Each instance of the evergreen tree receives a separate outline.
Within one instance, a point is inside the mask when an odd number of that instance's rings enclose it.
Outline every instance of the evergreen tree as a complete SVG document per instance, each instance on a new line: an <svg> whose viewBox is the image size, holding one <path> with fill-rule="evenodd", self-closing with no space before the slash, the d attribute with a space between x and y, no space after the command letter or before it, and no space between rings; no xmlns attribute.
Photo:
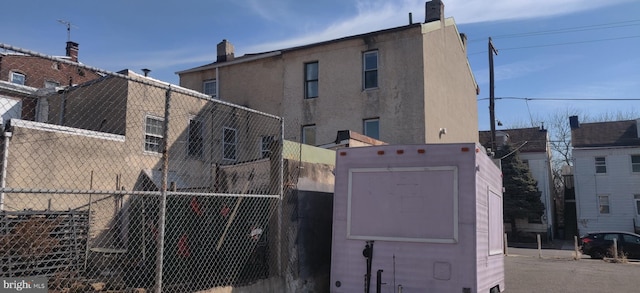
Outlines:
<svg viewBox="0 0 640 293"><path fill-rule="evenodd" d="M541 193L537 187L537 182L532 176L528 167L519 157L519 152L510 145L508 143L496 152L496 158L501 158L504 191L503 200L503 212L504 220L508 220L511 225L511 235L517 240L518 234L516 223L516 219L538 218L543 215L545 208L541 200Z"/></svg>

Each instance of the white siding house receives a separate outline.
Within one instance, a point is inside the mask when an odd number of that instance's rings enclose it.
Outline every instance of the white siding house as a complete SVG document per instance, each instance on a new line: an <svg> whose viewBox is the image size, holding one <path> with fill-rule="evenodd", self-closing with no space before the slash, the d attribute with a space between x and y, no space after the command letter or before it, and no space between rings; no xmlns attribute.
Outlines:
<svg viewBox="0 0 640 293"><path fill-rule="evenodd" d="M640 119L634 120L580 124L576 115L570 117L572 137L574 172L574 180L576 196L576 209L579 235L583 235L589 232L603 230L615 230L637 232L640 226Z"/></svg>
<svg viewBox="0 0 640 293"><path fill-rule="evenodd" d="M511 144L514 148L518 148L519 154L519 158L528 165L532 176L537 182L538 189L541 193L541 200L545 207L544 215L539 219L521 219L517 221L518 229L523 232L546 235L545 240L553 240L555 237L555 224L556 226L555 212L554 191L552 179L551 160L551 153L548 136L548 132L544 128L533 127L531 128L524 128L500 130L496 132L496 144L498 148L507 143ZM491 135L489 131L482 131L479 133L480 143L487 147L491 146ZM510 225L505 225L505 229L510 229Z"/></svg>

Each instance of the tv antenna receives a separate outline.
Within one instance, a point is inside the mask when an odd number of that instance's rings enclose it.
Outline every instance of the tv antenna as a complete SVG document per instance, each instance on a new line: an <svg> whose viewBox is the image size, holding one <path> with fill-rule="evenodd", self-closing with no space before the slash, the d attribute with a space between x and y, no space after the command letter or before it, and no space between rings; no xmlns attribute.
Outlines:
<svg viewBox="0 0 640 293"><path fill-rule="evenodd" d="M71 33L71 27L78 28L77 26L73 25L70 21L62 20L59 19L58 22L66 26L67 28L67 37L68 41L71 41L70 35Z"/></svg>

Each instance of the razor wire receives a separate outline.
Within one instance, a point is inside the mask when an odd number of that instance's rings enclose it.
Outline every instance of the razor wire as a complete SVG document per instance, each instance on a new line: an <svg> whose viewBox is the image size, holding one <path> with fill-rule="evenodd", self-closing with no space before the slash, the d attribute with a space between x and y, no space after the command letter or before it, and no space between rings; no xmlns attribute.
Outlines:
<svg viewBox="0 0 640 293"><path fill-rule="evenodd" d="M50 292L142 289L157 292L193 292L222 287L238 287L271 278L277 278L294 265L284 260L293 240L287 233L290 226L282 218L293 212L281 204L293 186L283 180L283 152L296 151L283 149L283 121L278 117L220 101L200 93L175 86L126 70L116 73L82 65L64 58L47 56L2 44L0 75L0 110L2 114L2 179L0 189L0 277L47 276Z"/></svg>

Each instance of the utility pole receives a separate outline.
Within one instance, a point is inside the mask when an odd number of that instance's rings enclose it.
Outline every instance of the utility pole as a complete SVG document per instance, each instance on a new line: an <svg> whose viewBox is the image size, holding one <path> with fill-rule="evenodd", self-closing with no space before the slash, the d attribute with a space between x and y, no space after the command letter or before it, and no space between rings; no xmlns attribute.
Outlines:
<svg viewBox="0 0 640 293"><path fill-rule="evenodd" d="M490 103L489 108L490 112L491 142L491 150L494 154L496 150L496 146L495 111L495 107L494 84L494 73L493 58L493 54L498 55L497 49L493 46L491 37L489 37L488 42L489 65L490 85Z"/></svg>

